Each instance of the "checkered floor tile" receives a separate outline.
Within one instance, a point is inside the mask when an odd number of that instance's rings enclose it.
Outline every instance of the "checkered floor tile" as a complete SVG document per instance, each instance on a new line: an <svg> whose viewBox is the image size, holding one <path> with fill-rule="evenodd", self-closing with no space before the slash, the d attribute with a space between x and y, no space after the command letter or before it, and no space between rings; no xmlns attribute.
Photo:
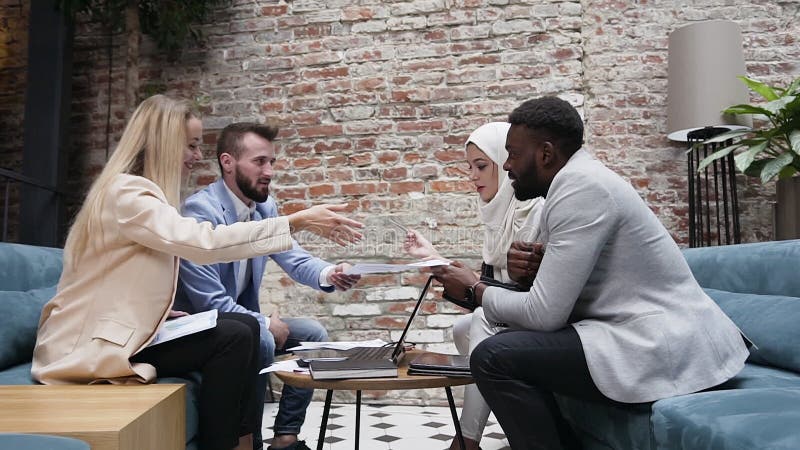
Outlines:
<svg viewBox="0 0 800 450"><path fill-rule="evenodd" d="M442 450L447 449L455 433L449 408L445 407L378 405L361 405L360 449L369 450ZM354 449L355 417L355 404L332 404L329 417L324 449L329 450ZM305 423L300 436L310 448L316 449L324 402L312 402L308 410ZM509 450L510 448L501 428L491 415L480 444L483 450ZM265 403L263 436L267 438L265 448L273 434L271 429L277 410L278 403Z"/></svg>

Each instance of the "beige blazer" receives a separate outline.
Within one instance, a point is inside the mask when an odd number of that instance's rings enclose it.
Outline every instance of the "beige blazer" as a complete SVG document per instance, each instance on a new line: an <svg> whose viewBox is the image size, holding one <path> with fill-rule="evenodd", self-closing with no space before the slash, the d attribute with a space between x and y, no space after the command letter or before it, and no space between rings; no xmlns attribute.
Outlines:
<svg viewBox="0 0 800 450"><path fill-rule="evenodd" d="M70 248L65 248L65 263L56 296L43 307L33 356L32 377L43 383L50 384L110 382L117 383L151 382L157 375L152 365L129 362L129 358L147 345L167 317L173 303L178 273L178 258L185 258L198 264L235 261L290 249L292 244L287 217L213 227L209 222L198 223L194 218L184 218L167 201L161 189L147 178L120 174L112 184L100 211L101 225L82 260L75 267L69 262Z"/></svg>

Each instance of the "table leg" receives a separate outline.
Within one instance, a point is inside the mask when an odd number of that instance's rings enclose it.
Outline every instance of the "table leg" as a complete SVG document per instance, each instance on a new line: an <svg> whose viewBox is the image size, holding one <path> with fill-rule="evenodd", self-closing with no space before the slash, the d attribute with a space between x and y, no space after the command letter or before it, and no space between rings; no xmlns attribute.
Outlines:
<svg viewBox="0 0 800 450"><path fill-rule="evenodd" d="M451 389L448 385L445 388L451 412L454 422L456 433L459 443L461 450L465 450L466 448L464 438L461 429L460 424L456 410L452 393Z"/></svg>
<svg viewBox="0 0 800 450"><path fill-rule="evenodd" d="M329 413L332 399L333 390L327 390L326 398L323 413L322 419L320 427L319 437L316 449L321 450L323 449L324 441Z"/></svg>
<svg viewBox="0 0 800 450"><path fill-rule="evenodd" d="M360 434L360 422L361 400L361 392L359 389L356 393L356 414L355 421L356 419L355 426L355 450L359 450Z"/></svg>

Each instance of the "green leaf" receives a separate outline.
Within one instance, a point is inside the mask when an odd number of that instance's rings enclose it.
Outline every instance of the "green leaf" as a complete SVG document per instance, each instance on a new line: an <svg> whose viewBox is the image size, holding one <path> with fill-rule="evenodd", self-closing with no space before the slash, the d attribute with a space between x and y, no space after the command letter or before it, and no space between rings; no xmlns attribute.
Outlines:
<svg viewBox="0 0 800 450"><path fill-rule="evenodd" d="M758 93L764 98L769 101L777 100L778 96L771 87L765 84L761 83L757 81L743 76L739 76L738 78L744 82L750 89Z"/></svg>
<svg viewBox="0 0 800 450"><path fill-rule="evenodd" d="M722 112L725 114L732 114L736 115L745 114L753 114L760 115L771 116L774 114L772 112L764 108L752 105L744 104L740 104L729 107Z"/></svg>
<svg viewBox="0 0 800 450"><path fill-rule="evenodd" d="M736 143L719 150L704 158L700 163L697 170L699 172L714 161L721 158L726 156L734 150L742 146L741 143Z"/></svg>
<svg viewBox="0 0 800 450"><path fill-rule="evenodd" d="M797 169L790 165L785 166L780 172L778 176L779 179L783 179L792 177L793 175L797 173Z"/></svg>
<svg viewBox="0 0 800 450"><path fill-rule="evenodd" d="M800 78L796 78L798 79L793 80L789 86L788 86L784 92L784 94L793 95L800 95L800 90L797 89L800 88Z"/></svg>
<svg viewBox="0 0 800 450"><path fill-rule="evenodd" d="M763 168L770 160L768 159L761 159L752 162L750 166L743 172L746 176L755 177L759 177L760 174Z"/></svg>
<svg viewBox="0 0 800 450"><path fill-rule="evenodd" d="M792 150L795 154L800 155L800 130L796 129L791 131L789 135L790 146Z"/></svg>
<svg viewBox="0 0 800 450"><path fill-rule="evenodd" d="M780 173L783 168L792 163L794 155L790 153L784 153L767 163L762 170L760 177L763 185Z"/></svg>
<svg viewBox="0 0 800 450"><path fill-rule="evenodd" d="M793 101L795 100L795 96L785 96L769 102L763 105L763 109L770 111L773 115L777 114Z"/></svg>
<svg viewBox="0 0 800 450"><path fill-rule="evenodd" d="M747 169L753 162L756 156L764 150L767 146L769 142L765 141L760 144L751 147L745 152L741 153L734 158L736 165L737 169L741 172L745 172Z"/></svg>

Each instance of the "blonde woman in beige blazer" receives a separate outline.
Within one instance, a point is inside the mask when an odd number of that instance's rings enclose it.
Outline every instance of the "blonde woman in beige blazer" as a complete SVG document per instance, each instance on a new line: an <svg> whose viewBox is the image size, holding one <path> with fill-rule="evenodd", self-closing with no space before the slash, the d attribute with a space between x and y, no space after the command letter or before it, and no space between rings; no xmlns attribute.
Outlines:
<svg viewBox="0 0 800 450"><path fill-rule="evenodd" d="M287 216L217 227L179 216L180 185L201 155L202 125L185 102L158 95L146 99L134 112L115 151L91 189L68 235L64 255L64 268L55 297L42 309L31 375L44 384L91 383L149 383L159 376L181 375L194 370L202 372L199 449L252 448L252 424L246 423L248 409L257 401L253 395L259 360L259 323L248 315L232 313L220 314L216 328L148 348L157 330L170 315L176 286L179 257L201 264L240 260L292 248L291 231L307 230L342 244L360 239L361 224L337 214L345 205L321 205Z"/></svg>

